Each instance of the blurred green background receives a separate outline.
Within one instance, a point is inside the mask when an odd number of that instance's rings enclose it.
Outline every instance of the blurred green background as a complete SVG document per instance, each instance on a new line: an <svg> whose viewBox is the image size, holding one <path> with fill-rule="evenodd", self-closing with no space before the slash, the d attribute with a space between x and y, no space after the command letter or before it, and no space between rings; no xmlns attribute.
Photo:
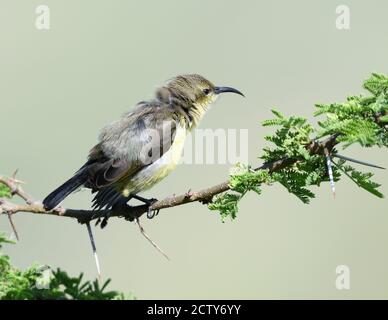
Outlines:
<svg viewBox="0 0 388 320"><path fill-rule="evenodd" d="M250 164L259 164L259 151L264 143L263 137L270 129L260 127L260 121L270 117L270 108L275 106L285 113L312 117L314 103L341 101L348 95L362 93L361 82L373 72L387 73L388 43L386 39L388 28L386 1L346 1L351 11L351 29L339 31L335 26L337 1L129 1L63 1L1 0L0 5L0 174L9 175L19 167L19 178L29 183L24 187L40 200L79 168L96 139L100 128L114 120L138 101L152 97L157 86L178 73L199 73L221 85L235 86L246 94L246 100L232 94L221 98L201 123L201 128L249 128ZM95 232L104 277L114 279L110 288L134 292L139 299L154 298L388 298L388 222L387 201L375 198L345 179L337 184L337 198L333 200L328 184L317 190L317 200L305 206L279 186L267 187L262 196L249 195L242 201L237 221L222 223L216 213L197 203L164 210L154 220L143 222L148 233L171 257L172 261L165 260L140 234L135 224L112 218L107 228ZM75 275L83 270L90 279L96 275L86 228L69 219L21 213L14 217L22 240L15 246L7 246L6 250L17 266L24 268L34 261L60 266ZM228 175L230 165L180 165L177 170L146 195L159 198L205 187L223 181ZM388 167L386 150L352 148L343 153ZM35 8L42 3L48 5L51 11L49 32L35 29ZM350 267L350 290L338 291L335 286L335 268L342 263ZM91 196L86 190L65 200L65 207L89 208ZM383 184L382 192L388 194L388 172L378 171L375 179ZM6 217L0 217L0 230L11 232Z"/></svg>

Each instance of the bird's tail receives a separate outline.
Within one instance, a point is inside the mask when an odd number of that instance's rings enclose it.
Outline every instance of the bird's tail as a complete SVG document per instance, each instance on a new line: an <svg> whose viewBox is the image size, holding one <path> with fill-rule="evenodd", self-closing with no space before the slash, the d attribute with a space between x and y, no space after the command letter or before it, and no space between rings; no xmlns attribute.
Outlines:
<svg viewBox="0 0 388 320"><path fill-rule="evenodd" d="M55 208L60 202L77 189L85 183L88 179L88 175L86 170L80 170L70 179L63 184L48 195L43 201L44 208L47 210L51 210Z"/></svg>

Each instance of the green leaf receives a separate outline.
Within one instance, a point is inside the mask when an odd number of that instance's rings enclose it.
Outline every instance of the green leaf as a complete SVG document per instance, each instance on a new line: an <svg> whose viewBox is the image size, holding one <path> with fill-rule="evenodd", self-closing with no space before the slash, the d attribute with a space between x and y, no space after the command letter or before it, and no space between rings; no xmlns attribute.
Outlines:
<svg viewBox="0 0 388 320"><path fill-rule="evenodd" d="M388 77L382 74L373 73L371 77L364 82L364 88L366 89L374 95L378 95L382 93L386 93L388 90Z"/></svg>
<svg viewBox="0 0 388 320"><path fill-rule="evenodd" d="M229 217L233 220L236 218L238 210L238 203L241 198L241 195L228 192L227 192L220 195L216 196L213 200L208 206L209 209L219 211L222 221L224 222L227 217Z"/></svg>
<svg viewBox="0 0 388 320"><path fill-rule="evenodd" d="M114 291L106 291L106 288L110 281L108 280L100 287L98 281L87 281L83 282L83 274L77 277L70 277L65 271L58 269L51 272L51 276L47 279L46 287L42 288L37 285L44 275L43 268L35 265L29 268L24 272L12 266L8 256L4 255L0 252L0 300L4 299L9 300L17 300L66 299L92 300L130 299L134 299L134 295L127 295ZM12 243L4 235L0 233L0 250L3 243Z"/></svg>
<svg viewBox="0 0 388 320"><path fill-rule="evenodd" d="M388 123L388 115L384 115L386 116L381 116L379 119L380 121L384 123Z"/></svg>
<svg viewBox="0 0 388 320"><path fill-rule="evenodd" d="M0 182L0 198L11 198L12 194L11 196L11 190L4 184Z"/></svg>
<svg viewBox="0 0 388 320"><path fill-rule="evenodd" d="M343 160L337 164L338 168L354 182L360 187L376 196L380 198L384 198L384 196L378 189L381 185L371 180L373 176L373 174L369 172L365 173L363 173L348 165L344 165L344 164Z"/></svg>

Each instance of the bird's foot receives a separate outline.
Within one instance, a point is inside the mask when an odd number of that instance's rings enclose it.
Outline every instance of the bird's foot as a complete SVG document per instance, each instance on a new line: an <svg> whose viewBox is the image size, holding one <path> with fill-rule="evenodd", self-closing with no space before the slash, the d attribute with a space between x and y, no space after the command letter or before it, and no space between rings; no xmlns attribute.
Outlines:
<svg viewBox="0 0 388 320"><path fill-rule="evenodd" d="M127 201L122 201L118 203L116 203L110 210L105 208L105 212L100 215L97 220L95 224L96 226L100 225L101 229L105 228L107 226L109 218L112 216L112 212L121 212L125 213L130 212L132 207L125 202ZM126 219L130 221L134 221L135 217L127 217Z"/></svg>
<svg viewBox="0 0 388 320"><path fill-rule="evenodd" d="M107 226L109 217L107 217L103 216L105 217L100 217L96 220L95 225L95 226L99 227L97 226L100 226L102 230L104 228Z"/></svg>
<svg viewBox="0 0 388 320"><path fill-rule="evenodd" d="M100 226L101 228L102 229L106 227L108 223L108 219L109 219L111 215L111 211L110 210L106 210L106 212L96 220L95 226Z"/></svg>
<svg viewBox="0 0 388 320"><path fill-rule="evenodd" d="M159 200L156 199L154 198L151 199L150 198L148 203L146 203L148 206L147 213L147 217L148 219L152 219L153 218L159 214L160 209L155 210L151 210L152 205Z"/></svg>
<svg viewBox="0 0 388 320"><path fill-rule="evenodd" d="M158 214L160 210L151 210L151 206L156 202L159 200L155 199L156 198L147 199L138 195L132 195L132 197L146 204L148 208L147 211L147 218L150 219L154 218Z"/></svg>

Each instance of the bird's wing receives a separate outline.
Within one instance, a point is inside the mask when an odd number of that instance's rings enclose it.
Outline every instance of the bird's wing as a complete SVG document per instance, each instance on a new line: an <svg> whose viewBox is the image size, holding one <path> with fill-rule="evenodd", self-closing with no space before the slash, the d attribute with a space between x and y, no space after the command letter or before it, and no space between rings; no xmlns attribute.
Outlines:
<svg viewBox="0 0 388 320"><path fill-rule="evenodd" d="M174 139L177 125L176 119L168 108L158 105L146 105L140 106L131 113L127 114L121 119L104 128L101 133L100 137L100 141L91 151L89 157L90 169L90 180L89 182L94 190L111 185L123 178L131 176L143 168L151 164L161 157L164 153L168 151Z"/></svg>

